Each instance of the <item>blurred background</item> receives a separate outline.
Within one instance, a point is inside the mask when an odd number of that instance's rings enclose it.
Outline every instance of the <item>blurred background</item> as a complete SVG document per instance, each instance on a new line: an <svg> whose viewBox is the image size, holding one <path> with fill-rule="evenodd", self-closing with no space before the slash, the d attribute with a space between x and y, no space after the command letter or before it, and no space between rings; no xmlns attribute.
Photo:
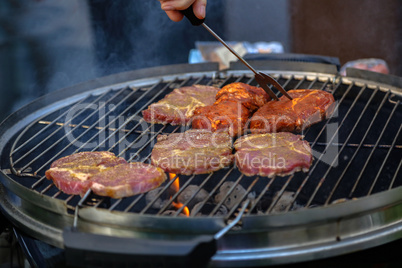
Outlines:
<svg viewBox="0 0 402 268"><path fill-rule="evenodd" d="M217 41L203 28L191 26L187 20L177 23L171 22L160 8L160 3L156 0L141 1L131 0L2 0L0 7L0 120L26 103L51 91L110 74L148 67L189 62L190 51L195 49L197 42ZM331 1L307 0L285 0L281 1L267 0L209 0L207 8L207 16L206 23L227 41L246 42L279 42L284 53L298 53L331 56L339 58L341 63L364 58L377 58L386 61L390 74L402 76L401 50L402 8L399 0L335 0Z"/></svg>

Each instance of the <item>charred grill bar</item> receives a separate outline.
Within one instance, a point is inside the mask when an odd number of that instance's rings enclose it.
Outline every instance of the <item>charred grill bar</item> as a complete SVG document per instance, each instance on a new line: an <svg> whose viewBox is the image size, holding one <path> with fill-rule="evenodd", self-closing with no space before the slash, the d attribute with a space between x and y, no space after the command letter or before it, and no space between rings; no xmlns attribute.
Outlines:
<svg viewBox="0 0 402 268"><path fill-rule="evenodd" d="M175 74L163 68L104 78L101 85L85 84L72 90L70 94L63 92L38 101L19 114L14 115L3 124L10 130L3 130L1 169L3 173L1 181L6 187L1 190L8 195L2 202L2 207L17 225L34 230L35 236L53 245L63 247L62 228L76 226L80 232L117 237L160 239L178 241L203 234L213 235L236 217L247 199L250 203L245 209L239 225L217 242L217 251L212 260L213 265L244 265L247 260L265 264L286 263L283 253L294 260L306 260L313 258L314 252L322 252L318 257L332 256L367 247L358 239L361 234L374 241L371 246L390 241L389 232L398 237L402 236L397 227L402 221L396 215L383 221L367 223L367 217L380 216L380 208L390 205L389 213L402 205L399 187L402 183L400 174L402 145L401 136L401 93L399 87L359 78L339 77L335 73L323 73L315 71L286 71L286 67L276 71L268 70L286 90L301 88L327 90L334 95L336 102L335 112L331 118L307 129L302 133L313 149L314 161L308 173L297 173L284 177L267 178L258 176L248 177L241 174L235 166L209 174L187 176L172 174L170 179L158 189L148 193L121 199L114 199L96 196L89 192L83 197L64 194L43 176L53 161L63 156L77 152L107 150L130 161L149 162L151 151L158 135L185 131L189 127L152 124L143 121L140 112L176 88L196 84L221 86L234 82L258 85L251 74L241 70L234 70L223 73L215 72L211 65L195 66L178 66ZM47 230L33 226L32 220L48 225L43 212L57 217ZM253 240L262 232L269 239L261 243ZM336 237L319 232L338 229ZM284 232L290 232L295 238L280 239ZM329 222L312 228L311 223L323 221ZM323 250L320 246L331 244L333 250ZM345 217L344 223L336 227L336 222ZM16 206L18 213L13 214L9 208ZM316 233L307 237L311 227ZM300 248L300 252L291 252L293 247ZM14 204L14 199L20 200L21 206ZM186 208L190 215L184 216ZM240 242L246 236L246 241Z"/></svg>

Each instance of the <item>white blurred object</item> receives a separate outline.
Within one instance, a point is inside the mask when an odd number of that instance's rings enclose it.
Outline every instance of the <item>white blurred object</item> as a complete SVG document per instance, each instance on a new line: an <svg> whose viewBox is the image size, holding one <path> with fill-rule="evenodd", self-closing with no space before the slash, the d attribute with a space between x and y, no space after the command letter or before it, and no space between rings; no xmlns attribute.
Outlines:
<svg viewBox="0 0 402 268"><path fill-rule="evenodd" d="M380 59L373 58L370 58L366 59L361 59L353 61L350 61L343 65L340 71L341 75L345 76L346 74L346 69L349 68L353 68L366 70L380 73L389 74L389 69L387 64L384 60Z"/></svg>
<svg viewBox="0 0 402 268"><path fill-rule="evenodd" d="M220 62L222 63L223 67L229 67L231 61L236 61L237 59L238 58L225 47L223 46L220 47L215 49L214 51L219 59ZM235 51L242 57L246 54L247 54L247 50L242 43L238 43L231 47Z"/></svg>
<svg viewBox="0 0 402 268"><path fill-rule="evenodd" d="M216 62L218 62L220 66L220 69L228 68L231 61L236 61L237 59L232 53L219 42L196 42L196 49L191 50L189 56L189 63ZM258 53L262 54L273 53L284 53L284 48L282 44L278 42L258 42L254 43L244 42L227 42L240 56L244 56L246 54L254 54Z"/></svg>
<svg viewBox="0 0 402 268"><path fill-rule="evenodd" d="M254 43L244 42L243 43L247 50L247 53L253 54L254 53L266 54L267 53L284 53L284 49L283 45L279 42L258 42Z"/></svg>

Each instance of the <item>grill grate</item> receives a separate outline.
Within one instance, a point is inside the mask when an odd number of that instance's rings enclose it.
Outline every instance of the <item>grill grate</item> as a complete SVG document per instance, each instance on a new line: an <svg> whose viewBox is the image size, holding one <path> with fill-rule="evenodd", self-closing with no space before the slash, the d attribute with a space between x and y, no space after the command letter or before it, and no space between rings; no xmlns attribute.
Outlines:
<svg viewBox="0 0 402 268"><path fill-rule="evenodd" d="M277 80L287 90L297 88L320 89L330 91L337 101L334 114L331 118L307 129L302 134L310 143L314 153L314 162L308 173L298 173L285 177L266 178L257 176L249 177L242 175L235 166L209 174L188 176L174 176L160 187L160 191L150 199L146 194L120 199L114 199L96 196L90 193L82 198L65 194L60 191L44 177L44 173L53 161L63 156L82 151L108 150L130 161L150 162L151 151L158 135L185 131L187 127L166 125L148 124L141 119L141 112L152 103L159 100L175 88L195 84L222 86L236 81L257 85L252 76L246 75L230 75L226 77L225 78L204 76L181 79L177 77L168 81L163 80L143 86L124 87L116 89L107 89L100 93L86 96L71 105L50 112L29 125L11 141L10 158L10 168L14 179L21 184L39 193L64 201L68 209L73 213L79 204L85 206L134 213L178 217L202 189L209 193L191 212L190 217L204 216L209 217L224 215L228 218L233 217L245 199L253 200L245 216L291 211L296 209L330 205L334 202L338 202L361 197L400 186L402 182L399 174L402 161L400 156L402 147L401 134L401 97L372 86L341 79L335 83L331 77L313 76L277 75ZM195 185L201 186L182 206L167 214L173 203L188 185ZM230 181L232 182L225 196L216 203L212 203L221 186ZM170 195L166 202L156 208L155 204L170 191L175 183L181 184L179 190ZM236 198L231 206L226 204L239 187L244 189ZM223 212L223 206L228 210Z"/></svg>

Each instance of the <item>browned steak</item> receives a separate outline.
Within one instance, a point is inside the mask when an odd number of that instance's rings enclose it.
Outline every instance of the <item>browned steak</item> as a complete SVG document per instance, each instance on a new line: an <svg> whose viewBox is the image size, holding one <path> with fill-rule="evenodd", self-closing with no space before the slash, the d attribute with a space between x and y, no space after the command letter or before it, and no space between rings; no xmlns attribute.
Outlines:
<svg viewBox="0 0 402 268"><path fill-rule="evenodd" d="M261 88L255 87L241 82L237 82L226 85L217 93L215 104L198 108L194 111L194 115L192 121L192 127L198 129L206 129L212 131L228 131L229 135L233 137L242 135L246 124L253 112L270 100L269 95Z"/></svg>
<svg viewBox="0 0 402 268"><path fill-rule="evenodd" d="M241 137L235 141L234 146L236 150L235 156L236 164L241 172L248 176L258 175L260 176L273 177L276 175L283 176L291 174L298 171L302 171L307 172L312 162L312 156L311 149L307 141L302 140L302 136L286 132L278 133L252 134Z"/></svg>
<svg viewBox="0 0 402 268"><path fill-rule="evenodd" d="M218 131L224 131L228 132L230 136L234 137L243 134L244 129L248 120L251 115L250 111L244 106L240 103L235 101L227 100L228 101L223 101L213 105L202 107L197 108L194 113L194 116L192 120L192 128L197 129L204 129L209 130L213 132Z"/></svg>
<svg viewBox="0 0 402 268"><path fill-rule="evenodd" d="M166 174L160 169L150 165L141 163L127 163L122 157L116 157L113 153L107 152L81 152L61 158L53 162L50 169L46 171L46 177L51 180L62 191L68 194L75 194L84 195L90 188L95 194L117 198L133 195L151 190L159 186L162 182L166 180Z"/></svg>
<svg viewBox="0 0 402 268"><path fill-rule="evenodd" d="M194 85L192 86L184 87L175 89L161 100L150 105L147 110L142 111L144 120L150 123L158 123L165 124L169 123L173 125L185 125L190 120L193 115L194 111L197 107L201 107L213 104L215 100L216 93L220 89L212 86L198 85Z"/></svg>
<svg viewBox="0 0 402 268"><path fill-rule="evenodd" d="M177 174L182 174L187 175L209 173L220 169L230 165L233 161L233 157L231 144L232 142L230 137L227 133L213 132L205 130L196 130L192 129L182 133L175 133L168 135L159 135L156 143L152 151L151 158L152 164L163 169L164 171Z"/></svg>
<svg viewBox="0 0 402 268"><path fill-rule="evenodd" d="M230 101L234 101L240 103L245 107L252 113L262 106L270 100L269 96L262 88L253 86L240 82L234 82L223 87L216 95L216 102L213 104L218 104L221 102Z"/></svg>
<svg viewBox="0 0 402 268"><path fill-rule="evenodd" d="M252 133L266 133L287 131L292 132L299 132L308 127L323 120L332 114L334 106L334 97L329 93L322 90L315 90L300 89L296 90L290 90L286 92L294 99L290 100L284 96L280 97L279 101L271 101L267 103L254 113L250 121L250 128Z"/></svg>

